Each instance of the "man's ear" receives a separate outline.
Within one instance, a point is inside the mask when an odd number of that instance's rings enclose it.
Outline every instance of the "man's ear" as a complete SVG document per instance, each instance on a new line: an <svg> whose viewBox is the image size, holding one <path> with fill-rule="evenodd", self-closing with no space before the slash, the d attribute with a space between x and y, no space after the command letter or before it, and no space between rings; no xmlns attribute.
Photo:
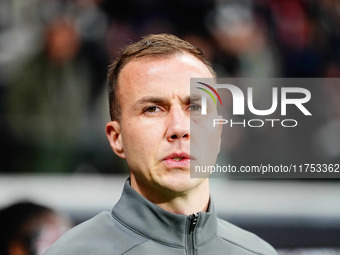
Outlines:
<svg viewBox="0 0 340 255"><path fill-rule="evenodd" d="M121 134L121 127L119 122L117 121L111 121L106 124L106 134L109 141L110 145L112 149L116 155L122 158L125 158L125 154L124 152Z"/></svg>

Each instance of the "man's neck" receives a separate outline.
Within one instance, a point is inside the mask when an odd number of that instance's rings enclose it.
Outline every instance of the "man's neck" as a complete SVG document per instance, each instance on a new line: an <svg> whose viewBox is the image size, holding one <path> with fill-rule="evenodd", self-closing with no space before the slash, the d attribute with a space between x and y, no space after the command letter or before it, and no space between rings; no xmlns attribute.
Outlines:
<svg viewBox="0 0 340 255"><path fill-rule="evenodd" d="M131 179L131 186L139 193L153 203L163 209L172 213L188 215L202 211L207 211L209 204L209 181L210 180L206 179L201 183L188 191L180 192L172 192L168 190L164 189L159 189L151 191L143 189L132 177Z"/></svg>

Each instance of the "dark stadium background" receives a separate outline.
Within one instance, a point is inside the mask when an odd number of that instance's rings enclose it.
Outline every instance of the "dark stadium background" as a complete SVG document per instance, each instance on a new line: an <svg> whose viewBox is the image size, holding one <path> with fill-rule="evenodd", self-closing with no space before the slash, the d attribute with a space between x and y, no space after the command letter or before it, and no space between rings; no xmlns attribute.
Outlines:
<svg viewBox="0 0 340 255"><path fill-rule="evenodd" d="M29 199L43 203L66 213L77 225L102 210L109 210L120 196L122 184L128 173L125 163L113 154L106 139L104 128L109 118L105 79L107 66L122 46L151 33L171 33L189 41L203 50L220 77L340 78L340 2L335 0L214 0L150 0L146 1L128 0L120 1L97 0L0 0L0 143L2 148L0 155L0 207L22 199ZM227 179L212 179L212 193L221 217L257 234L269 242L283 254L340 254L340 189L338 180L283 179L269 180ZM311 150L325 159L340 162L340 84L321 88L328 104L322 106L328 111L320 113L322 124L308 133L316 142ZM245 136L234 140L229 152L231 162L242 162L248 153L254 158L260 151L249 151L247 140L264 145L268 143L264 134L260 137ZM282 148L289 148L292 140L279 141ZM301 130L297 137L304 135L306 130Z"/></svg>

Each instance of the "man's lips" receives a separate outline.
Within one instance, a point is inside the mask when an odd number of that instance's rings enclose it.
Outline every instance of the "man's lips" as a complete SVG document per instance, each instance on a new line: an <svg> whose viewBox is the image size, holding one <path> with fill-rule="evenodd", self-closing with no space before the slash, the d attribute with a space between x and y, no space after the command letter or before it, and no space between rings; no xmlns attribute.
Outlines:
<svg viewBox="0 0 340 255"><path fill-rule="evenodd" d="M183 152L181 153L173 153L165 157L164 160L169 159L191 159L191 158L190 154Z"/></svg>
<svg viewBox="0 0 340 255"><path fill-rule="evenodd" d="M185 153L172 153L163 159L164 164L168 167L173 168L185 168L190 166L190 160L192 159L189 154Z"/></svg>

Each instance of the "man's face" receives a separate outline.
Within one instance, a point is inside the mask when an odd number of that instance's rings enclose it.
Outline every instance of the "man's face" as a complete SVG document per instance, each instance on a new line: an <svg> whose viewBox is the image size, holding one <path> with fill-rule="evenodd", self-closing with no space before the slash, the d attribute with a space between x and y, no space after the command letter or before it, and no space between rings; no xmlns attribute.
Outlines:
<svg viewBox="0 0 340 255"><path fill-rule="evenodd" d="M201 159L190 154L190 139L192 147L207 147L206 140L219 145L219 136L216 132L203 140L193 137L190 133L190 113L198 114L200 110L190 98L190 78L212 78L212 74L202 62L190 54L182 54L154 59L142 59L129 62L121 71L118 82L118 96L121 109L121 120L107 123L107 135L114 152L122 158L126 158L130 172L132 184L137 185L142 189L155 191L164 190L181 193L189 191L204 182L204 178L196 179L190 178L190 164L199 165ZM216 160L218 149L209 150L213 162ZM197 121L198 127L205 128Z"/></svg>

